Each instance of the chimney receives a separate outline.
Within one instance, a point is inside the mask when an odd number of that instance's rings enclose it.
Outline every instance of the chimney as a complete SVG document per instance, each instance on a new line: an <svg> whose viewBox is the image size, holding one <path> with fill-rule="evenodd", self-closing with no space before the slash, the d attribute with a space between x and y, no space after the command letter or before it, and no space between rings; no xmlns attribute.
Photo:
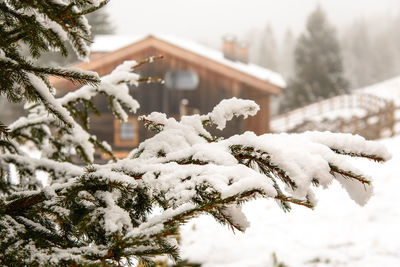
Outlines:
<svg viewBox="0 0 400 267"><path fill-rule="evenodd" d="M228 35L223 37L223 53L225 58L234 61L238 61L247 64L249 60L249 51L248 46L245 42L238 43L234 35Z"/></svg>
<svg viewBox="0 0 400 267"><path fill-rule="evenodd" d="M232 35L228 35L223 37L223 53L224 57L230 60L235 61L236 59L236 38Z"/></svg>
<svg viewBox="0 0 400 267"><path fill-rule="evenodd" d="M248 44L244 42L243 42L236 44L236 60L237 60L243 63L248 64L249 60L249 53Z"/></svg>

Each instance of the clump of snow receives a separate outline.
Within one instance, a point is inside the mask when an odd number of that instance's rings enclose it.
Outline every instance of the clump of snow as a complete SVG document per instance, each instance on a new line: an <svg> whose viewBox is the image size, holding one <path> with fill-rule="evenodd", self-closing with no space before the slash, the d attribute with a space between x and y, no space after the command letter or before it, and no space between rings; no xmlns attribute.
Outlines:
<svg viewBox="0 0 400 267"><path fill-rule="evenodd" d="M238 98L234 97L230 99L225 99L220 102L211 112L203 117L205 121L208 117L211 121L211 122L217 126L217 129L223 130L226 126L226 122L232 120L233 116L239 117L241 114L245 119L249 116L254 116L259 111L259 107L254 101L250 100L236 99Z"/></svg>
<svg viewBox="0 0 400 267"><path fill-rule="evenodd" d="M103 216L104 224L104 229L109 233L114 233L118 231L121 232L124 230L128 230L132 229L131 219L128 212L117 205L116 202L120 196L117 191L111 192L98 191L95 196L97 197L105 203L106 207L97 209L96 212L100 212Z"/></svg>
<svg viewBox="0 0 400 267"><path fill-rule="evenodd" d="M84 86L76 91L70 92L60 99L58 100L63 106L79 99L89 100L100 92L102 92L109 96L113 97L113 107L117 113L122 117L123 121L126 121L128 116L124 110L123 107L127 108L130 112L136 112L140 105L129 93L129 89L128 85L133 85L138 86L139 75L133 72L132 71L132 67L136 65L137 61L125 61L111 72L110 74L102 77L101 80L100 85L96 86L88 85Z"/></svg>
<svg viewBox="0 0 400 267"><path fill-rule="evenodd" d="M306 132L304 135L313 140L321 143L331 148L346 152L350 152L361 154L363 153L373 155L379 155L386 161L391 159L391 155L385 147L378 143L374 141L368 141L363 137L358 135L354 135L345 133L339 133L334 136L329 132L314 132Z"/></svg>
<svg viewBox="0 0 400 267"><path fill-rule="evenodd" d="M47 102L50 107L51 108L58 113L59 113L63 120L71 125L75 124L74 120L72 119L68 111L57 102L54 97L50 92L48 87L47 86L40 78L35 75L30 73L26 73L28 78L29 78L30 82L42 99Z"/></svg>

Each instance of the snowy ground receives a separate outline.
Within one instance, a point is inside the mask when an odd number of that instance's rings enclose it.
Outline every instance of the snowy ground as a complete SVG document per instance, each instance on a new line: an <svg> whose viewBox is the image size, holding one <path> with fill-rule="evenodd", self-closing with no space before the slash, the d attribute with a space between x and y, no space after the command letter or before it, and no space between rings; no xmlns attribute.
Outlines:
<svg viewBox="0 0 400 267"><path fill-rule="evenodd" d="M251 223L251 227L243 234L238 232L234 234L227 228L218 224L211 217L205 216L193 220L182 228L182 253L183 257L193 262L202 263L202 267L256 267L273 266L272 254L274 253L279 261L291 267L296 266L400 266L400 208L399 204L400 172L400 137L393 139L381 141L390 149L394 159L382 165L368 161L357 161L358 166L374 178L375 195L371 199L364 207L360 207L352 201L338 184L333 184L329 190L318 190L319 203L314 211L300 207L294 207L290 213L284 213L273 200L256 200L245 205L244 210Z"/></svg>

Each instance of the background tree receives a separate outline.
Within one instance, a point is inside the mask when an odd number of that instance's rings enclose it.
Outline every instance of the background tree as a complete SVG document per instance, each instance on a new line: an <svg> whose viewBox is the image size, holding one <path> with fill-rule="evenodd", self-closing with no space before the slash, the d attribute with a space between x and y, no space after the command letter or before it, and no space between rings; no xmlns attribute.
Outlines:
<svg viewBox="0 0 400 267"><path fill-rule="evenodd" d="M368 25L365 20L361 19L353 23L344 33L342 39L342 43L344 59L344 63L347 76L349 79L352 88L359 88L365 85L371 84L377 80L374 73L373 56L372 42Z"/></svg>
<svg viewBox="0 0 400 267"><path fill-rule="evenodd" d="M127 120L127 112L135 112L139 106L129 93L128 85L134 85L150 79L140 77L134 72L135 68L155 58L140 62L128 61L119 66L110 74L100 78L94 73L71 69L38 66L34 60L44 52L55 49L66 55L68 51L63 41L69 41L79 57L87 57L89 52L87 44L90 34L85 15L105 5L108 1L73 0L55 1L0 1L0 56L0 92L12 101L25 101L28 115L7 126L0 122L0 266L99 266L136 265L135 259L145 263L151 263L151 259L159 255L167 255L179 262L178 245L176 239L180 225L202 213L208 213L218 221L242 232L249 225L239 206L246 201L259 197L274 199L285 210L289 210L291 203L311 208L317 203L311 186L328 187L334 179L342 184L353 200L363 206L372 194L371 180L347 160L351 156L383 161L391 157L385 148L358 136L314 132L297 135L256 135L250 132L224 139L210 135L206 127L221 129L235 116L254 116L260 107L253 101L236 99L224 100L208 114L185 116L179 121L156 112L141 118L146 127L157 134L143 142L126 159L118 160L114 157L110 146L86 132L90 126L88 115L91 110L98 111L91 101L98 93L108 98L110 107L117 118ZM49 74L85 84L82 88L56 99L48 78ZM109 163L98 165L93 162L96 149L109 154L112 159ZM29 47L30 59L21 55L22 43ZM25 152L28 145L33 147L39 159ZM151 211L158 207L157 214Z"/></svg>
<svg viewBox="0 0 400 267"><path fill-rule="evenodd" d="M336 35L335 29L330 25L322 8L319 5L316 10L309 16L306 26L306 31L298 39L295 49L295 77L289 81L289 85L287 89L283 105L283 109L292 109L298 107L333 96L348 92L348 84L344 77L342 60L340 48Z"/></svg>
<svg viewBox="0 0 400 267"><path fill-rule="evenodd" d="M272 27L268 24L265 28L261 33L258 39L258 49L257 58L255 63L263 67L265 67L275 71L277 71L279 67L277 57L279 56L278 52L278 48L275 37Z"/></svg>
<svg viewBox="0 0 400 267"><path fill-rule="evenodd" d="M371 18L367 20L363 18L358 19L353 23L344 29L341 40L343 51L346 74L351 84L351 88L356 89L392 78L396 76L400 75L400 51L399 47L400 43L398 28L400 21L400 15L396 16L390 16Z"/></svg>
<svg viewBox="0 0 400 267"><path fill-rule="evenodd" d="M281 47L279 55L279 70L282 75L287 79L293 76L294 74L294 52L296 43L296 39L294 35L290 29L288 29L285 33L283 40L280 47Z"/></svg>

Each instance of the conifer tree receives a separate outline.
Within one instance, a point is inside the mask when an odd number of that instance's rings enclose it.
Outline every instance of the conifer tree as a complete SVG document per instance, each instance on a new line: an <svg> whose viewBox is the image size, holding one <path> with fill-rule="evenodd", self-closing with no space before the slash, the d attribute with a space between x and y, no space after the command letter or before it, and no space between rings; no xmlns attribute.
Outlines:
<svg viewBox="0 0 400 267"><path fill-rule="evenodd" d="M346 68L347 75L351 84L352 88L359 88L377 82L374 72L376 72L373 62L374 56L373 57L374 50L372 47L371 36L368 26L364 20L360 19L352 24L350 28L345 32L342 43L344 58L344 64Z"/></svg>
<svg viewBox="0 0 400 267"><path fill-rule="evenodd" d="M208 213L218 221L236 230L244 231L249 225L239 206L244 202L259 197L274 199L285 210L290 210L290 203L311 208L317 203L311 186L327 187L334 179L342 184L352 198L361 205L367 202L372 193L371 179L347 161L349 157L362 157L377 161L387 160L390 156L384 147L357 136L313 132L291 135L279 135L267 134L258 136L250 132L224 139L212 136L205 127L223 128L234 116L253 116L259 109L254 101L237 99L224 100L208 114L182 117L179 121L155 112L141 118L146 127L157 134L143 142L125 159L117 160L113 155L111 147L87 132L89 127L88 112L97 110L90 100L99 93L107 97L115 116L122 120L127 118L126 112L135 112L139 105L129 93L128 85L137 85L142 79L135 72L135 68L144 62L127 61L101 79L94 73L73 69L36 66L34 60L43 52L54 49L67 53L64 41L69 41L79 56L85 59L89 52L87 44L90 32L84 15L102 7L107 1L85 0L55 0L50 1L10 0L0 2L0 92L11 101L24 101L29 114L8 125L0 124L0 266L97 266L136 265L136 260L149 265L157 255L168 255L179 264L179 252L176 238L179 226L188 220L203 213ZM85 84L83 87L60 98L56 98L48 78L49 74ZM105 164L94 164L93 157L96 148L110 154L113 160ZM21 45L29 47L31 58L22 57ZM34 146L40 157L35 157L25 150L28 145ZM159 209L158 213L151 212L155 208ZM43 173L48 176L43 182ZM82 161L77 165L76 158Z"/></svg>
<svg viewBox="0 0 400 267"><path fill-rule="evenodd" d="M104 7L86 15L86 17L91 27L91 36L92 38L97 35L111 34L115 31L113 23L111 22L109 14L107 13L107 9Z"/></svg>
<svg viewBox="0 0 400 267"><path fill-rule="evenodd" d="M294 73L294 52L295 44L296 40L294 35L290 29L288 29L285 33L282 44L281 45L280 53L279 68L281 74L286 78L292 77Z"/></svg>
<svg viewBox="0 0 400 267"><path fill-rule="evenodd" d="M259 40L258 53L258 59L256 63L261 66L277 71L279 67L278 64L277 58L278 54L278 49L272 27L268 24L262 32Z"/></svg>
<svg viewBox="0 0 400 267"><path fill-rule="evenodd" d="M319 5L314 12L309 17L307 21L306 30L298 39L295 49L295 77L289 83L283 105L283 109L291 109L315 102L333 96L346 93L348 90L348 84L344 77L340 46L336 36L335 28L330 25L322 8Z"/></svg>

